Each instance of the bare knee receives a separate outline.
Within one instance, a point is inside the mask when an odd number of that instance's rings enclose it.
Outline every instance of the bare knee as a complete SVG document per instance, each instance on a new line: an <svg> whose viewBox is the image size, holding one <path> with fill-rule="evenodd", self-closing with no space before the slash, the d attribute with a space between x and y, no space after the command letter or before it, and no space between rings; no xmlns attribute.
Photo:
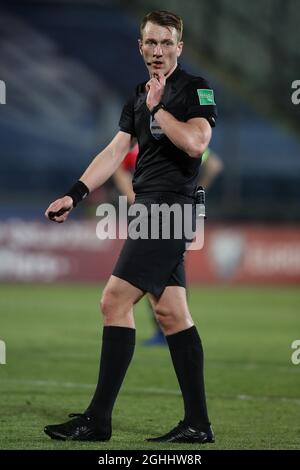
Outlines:
<svg viewBox="0 0 300 470"><path fill-rule="evenodd" d="M162 304L158 303L155 308L155 315L158 322L161 327L164 331L169 329L175 322L176 324L176 312L167 305L162 303Z"/></svg>
<svg viewBox="0 0 300 470"><path fill-rule="evenodd" d="M188 310L179 311L176 308L163 303L158 303L155 308L155 315L158 322L161 328L166 335L175 333L191 327L193 323L192 319Z"/></svg>
<svg viewBox="0 0 300 470"><path fill-rule="evenodd" d="M110 317L118 311L120 307L120 297L118 293L117 289L111 288L109 287L104 290L100 303L101 311L104 318L106 318Z"/></svg>

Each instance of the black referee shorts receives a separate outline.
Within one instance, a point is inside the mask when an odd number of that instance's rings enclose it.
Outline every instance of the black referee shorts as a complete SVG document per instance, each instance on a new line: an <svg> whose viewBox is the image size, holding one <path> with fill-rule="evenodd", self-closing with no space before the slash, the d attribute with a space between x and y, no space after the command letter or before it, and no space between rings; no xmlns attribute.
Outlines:
<svg viewBox="0 0 300 470"><path fill-rule="evenodd" d="M186 285L184 262L184 256L186 249L186 244L192 240L185 238L184 229L184 224L188 224L191 228L195 229L195 203L194 198L174 193L153 193L141 194L136 196L134 206L137 207L137 204L143 204L147 209L147 215L142 219L144 224L147 217L148 221L148 239L141 238L133 239L130 235L130 224L135 217L129 217L128 232L128 237L124 244L117 262L112 274L117 277L123 279L144 292L152 293L158 299L167 286L178 286L185 287ZM165 204L169 207L175 204L181 208L182 220L177 217L177 226L182 223L182 237L177 239L174 235L175 218L170 210L171 218L159 217L159 235L158 239L151 238L151 224L153 220L153 215L150 211L154 204L158 205ZM164 239L162 235L165 224L170 224L170 235L169 239ZM190 205L190 211L184 216L184 205Z"/></svg>

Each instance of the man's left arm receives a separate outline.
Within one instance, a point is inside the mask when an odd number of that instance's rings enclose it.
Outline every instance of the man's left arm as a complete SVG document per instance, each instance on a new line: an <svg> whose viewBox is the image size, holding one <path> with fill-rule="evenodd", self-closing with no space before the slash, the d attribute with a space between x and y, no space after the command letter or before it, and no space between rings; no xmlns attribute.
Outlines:
<svg viewBox="0 0 300 470"><path fill-rule="evenodd" d="M191 84L192 87L188 94L188 114L186 122L179 121L162 106L155 113L155 107L161 102L166 84L166 79L159 71L146 84L147 97L146 102L148 109L153 112L153 116L161 128L164 133L174 145L183 151L192 158L198 158L206 149L210 141L212 133L211 128L211 121L208 120L213 113L207 111L207 106L203 105L209 103L208 109L211 109L211 104L214 104L214 100L211 94L212 90L208 89L209 96L204 97L202 103L198 92L203 92L207 91L203 87L207 88L207 83L203 80Z"/></svg>
<svg viewBox="0 0 300 470"><path fill-rule="evenodd" d="M206 149L209 144L212 134L211 126L206 118L198 117L193 118L185 122L178 121L175 117L166 110L161 108L155 114L155 119L164 133L174 145L186 153L193 158L199 158Z"/></svg>

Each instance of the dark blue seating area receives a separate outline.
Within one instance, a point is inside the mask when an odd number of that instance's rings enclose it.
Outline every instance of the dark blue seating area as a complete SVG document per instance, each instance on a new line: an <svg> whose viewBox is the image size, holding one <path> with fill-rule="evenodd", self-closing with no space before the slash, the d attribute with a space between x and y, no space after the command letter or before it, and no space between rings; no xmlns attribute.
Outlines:
<svg viewBox="0 0 300 470"><path fill-rule="evenodd" d="M122 11L113 8L90 6L25 5L9 3L0 18L0 52L1 60L0 79L5 81L7 88L7 104L0 106L1 171L0 176L0 219L12 214L23 216L32 202L38 200L43 201L49 196L60 194L79 176L89 161L111 138L118 129L118 120L124 102L136 83L147 79L137 47L138 30L135 20ZM183 64L189 71L209 77L215 89L220 113L218 125L214 133L212 147L225 162L225 169L210 193L209 202L212 218L254 219L263 220L300 220L296 206L300 196L300 140L279 123L275 123L251 108L250 102L235 95L233 90L223 83L216 68L214 74L195 63L185 54ZM229 199L234 194L234 200Z"/></svg>

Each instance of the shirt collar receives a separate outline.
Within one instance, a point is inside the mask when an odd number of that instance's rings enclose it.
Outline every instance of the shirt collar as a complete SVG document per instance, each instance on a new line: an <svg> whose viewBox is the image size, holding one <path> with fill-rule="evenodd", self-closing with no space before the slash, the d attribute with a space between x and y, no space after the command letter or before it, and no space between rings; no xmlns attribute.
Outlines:
<svg viewBox="0 0 300 470"><path fill-rule="evenodd" d="M171 83L175 81L178 77L180 73L182 70L180 64L177 64L177 66L172 73L167 79L167 83Z"/></svg>

